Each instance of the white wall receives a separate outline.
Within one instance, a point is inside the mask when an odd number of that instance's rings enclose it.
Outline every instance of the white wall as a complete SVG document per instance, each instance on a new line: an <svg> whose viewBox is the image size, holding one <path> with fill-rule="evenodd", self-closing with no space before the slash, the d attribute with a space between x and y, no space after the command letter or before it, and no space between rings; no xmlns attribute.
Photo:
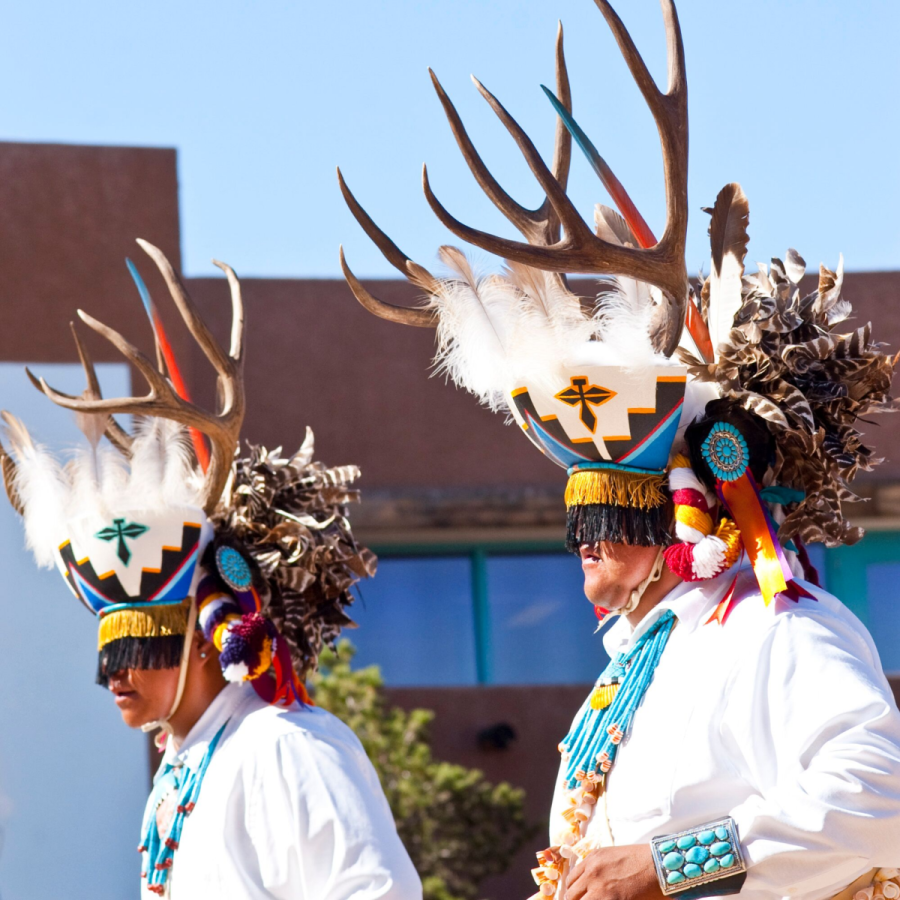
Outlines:
<svg viewBox="0 0 900 900"><path fill-rule="evenodd" d="M146 736L125 727L109 693L95 684L97 622L73 597L56 571L38 571L25 547L20 521L3 496L0 500L0 806L0 900L115 900L138 896L140 822L148 785ZM52 446L72 445L79 437L72 414L55 406L31 387L20 364L0 363L0 405L25 421L33 435ZM79 365L40 364L30 367L62 391L80 394L85 382ZM105 397L130 393L129 369L123 363L97 366Z"/></svg>

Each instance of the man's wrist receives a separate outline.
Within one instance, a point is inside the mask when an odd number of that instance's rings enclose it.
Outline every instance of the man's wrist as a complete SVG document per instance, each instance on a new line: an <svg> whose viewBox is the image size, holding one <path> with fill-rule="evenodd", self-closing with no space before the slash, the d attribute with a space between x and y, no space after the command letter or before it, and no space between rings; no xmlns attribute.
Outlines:
<svg viewBox="0 0 900 900"><path fill-rule="evenodd" d="M649 843L660 888L664 895L677 895L685 900L739 893L746 877L746 866L741 851L737 827L733 819L728 817L690 829L655 837Z"/></svg>

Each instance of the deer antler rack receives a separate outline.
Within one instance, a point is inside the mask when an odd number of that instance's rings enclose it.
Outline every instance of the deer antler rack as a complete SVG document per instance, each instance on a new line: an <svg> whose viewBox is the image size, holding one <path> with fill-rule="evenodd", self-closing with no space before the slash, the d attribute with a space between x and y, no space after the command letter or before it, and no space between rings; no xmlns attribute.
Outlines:
<svg viewBox="0 0 900 900"><path fill-rule="evenodd" d="M684 49L676 10L672 0L661 0L666 33L669 74L667 90L663 93L656 85L626 28L606 0L594 0L614 35L623 56L656 121L662 149L667 215L665 230L657 243L647 248L615 245L597 236L576 209L566 192L572 140L563 121L557 121L554 160L548 168L529 137L502 105L476 78L475 85L510 133L546 196L538 210L526 210L505 192L481 160L456 111L434 74L432 79L463 156L483 191L525 238L525 242L507 239L469 227L451 215L436 197L423 166L423 187L427 200L440 221L457 236L475 246L512 261L562 275L576 273L628 276L655 286L664 295L651 332L658 349L670 357L679 343L691 293L684 257L688 213L687 198L688 126ZM571 113L571 94L564 61L561 26L557 38L557 94L560 104ZM376 226L357 204L347 202L367 233ZM362 300L351 282L356 297L376 314L404 322L381 307L374 308ZM381 250L390 259L383 245L376 240ZM413 324L427 324L420 319ZM391 242L379 231L384 241Z"/></svg>
<svg viewBox="0 0 900 900"><path fill-rule="evenodd" d="M43 379L28 373L33 383L56 404L67 409L90 414L131 414L166 418L197 429L209 437L212 447L210 466L205 476L201 504L208 515L215 511L229 478L245 410L245 397L243 379L243 307L239 281L233 270L226 264L213 260L225 272L229 284L232 306L232 326L230 350L227 354L217 342L202 319L179 278L161 250L145 241L137 242L156 264L189 331L217 373L220 410L215 414L207 412L180 397L165 374L147 357L117 332L79 309L78 315L85 324L113 344L138 370L150 387L146 396L103 399L91 360L77 336L76 343L88 381L86 396L77 397L55 390ZM106 432L111 441L126 453L132 444L130 436L110 417ZM13 488L14 462L4 452L0 462L10 499L17 508L21 506Z"/></svg>

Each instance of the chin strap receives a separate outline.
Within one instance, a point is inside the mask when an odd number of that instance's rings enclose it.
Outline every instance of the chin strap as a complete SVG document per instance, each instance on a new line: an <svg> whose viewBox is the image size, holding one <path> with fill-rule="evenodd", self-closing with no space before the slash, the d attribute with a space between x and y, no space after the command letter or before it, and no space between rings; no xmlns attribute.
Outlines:
<svg viewBox="0 0 900 900"><path fill-rule="evenodd" d="M664 547L660 546L650 572L646 578L632 591L628 602L622 609L615 611L621 615L628 615L636 609L648 587L659 580L663 571L665 561L664 554Z"/></svg>
<svg viewBox="0 0 900 900"><path fill-rule="evenodd" d="M174 732L169 721L177 710L181 701L185 687L191 648L197 620L197 604L195 598L191 598L191 602L187 627L185 634L176 693L171 709L165 718L144 724L141 729L145 734L160 728L160 732L155 739L156 746L161 749L166 738Z"/></svg>

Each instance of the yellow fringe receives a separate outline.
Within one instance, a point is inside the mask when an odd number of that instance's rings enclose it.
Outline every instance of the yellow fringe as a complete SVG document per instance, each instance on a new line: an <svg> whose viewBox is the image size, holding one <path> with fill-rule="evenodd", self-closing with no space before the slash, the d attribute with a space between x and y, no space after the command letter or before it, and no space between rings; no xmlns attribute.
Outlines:
<svg viewBox="0 0 900 900"><path fill-rule="evenodd" d="M741 552L742 545L740 532L735 523L728 519L722 518L716 530L715 535L721 539L726 545L725 559L725 568L730 568L737 560Z"/></svg>
<svg viewBox="0 0 900 900"><path fill-rule="evenodd" d="M566 507L600 504L646 509L658 507L665 503L664 476L604 469L602 470L584 470L573 473L568 480L565 497Z"/></svg>
<svg viewBox="0 0 900 900"><path fill-rule="evenodd" d="M700 532L705 536L709 535L713 529L713 520L709 514L695 507L684 505L679 505L675 507L675 517L677 521Z"/></svg>
<svg viewBox="0 0 900 900"><path fill-rule="evenodd" d="M101 617L98 636L98 650L102 650L105 646L114 641L125 638L140 638L182 635L186 633L189 609L187 605L141 608L131 608L111 612Z"/></svg>

